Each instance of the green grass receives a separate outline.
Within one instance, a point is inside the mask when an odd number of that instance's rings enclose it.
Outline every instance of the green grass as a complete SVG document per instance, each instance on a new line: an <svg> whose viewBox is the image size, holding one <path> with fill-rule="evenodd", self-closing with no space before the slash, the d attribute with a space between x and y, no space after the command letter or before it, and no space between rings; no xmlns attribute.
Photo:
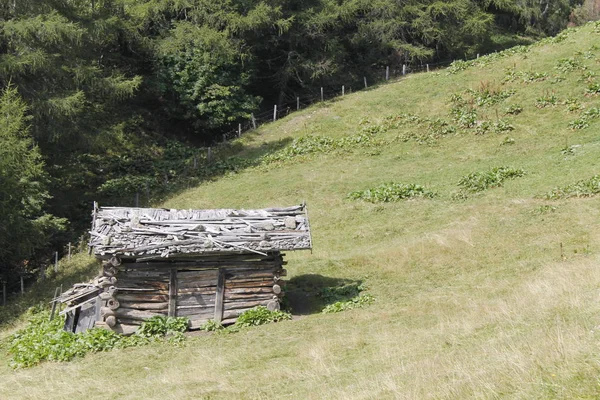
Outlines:
<svg viewBox="0 0 600 400"><path fill-rule="evenodd" d="M180 348L158 344L91 355L70 363L47 363L28 370L10 370L6 356L0 354L0 398L54 398L61 397L116 398L305 398L309 399L388 398L482 398L551 399L600 397L599 373L600 305L598 301L600 249L600 197L544 199L555 188L568 188L598 174L600 120L590 111L600 106L600 101L581 74L591 71L600 74L600 51L593 46L600 38L599 28L589 26L508 56L493 56L446 71L417 75L299 112L239 139L239 157L267 156L267 160L178 194L162 205L175 208L256 207L308 203L315 251L287 254L292 307L303 308L303 318L252 328L230 335L206 334L191 338ZM346 198L349 192L376 187L383 182L415 182L437 194L433 199L372 204ZM375 302L349 311L327 314L320 312L325 304L319 288L342 286L346 283L364 284ZM457 199L461 177L505 165L521 169L528 174L490 187L478 195ZM457 112L477 114L473 125L454 122L452 97L458 93L465 99ZM500 119L513 126L508 147L505 131L476 129L484 123L495 124ZM582 117L588 126L575 129L569 122ZM455 127L440 133L438 118ZM366 132L376 141L349 140ZM521 112L505 113L512 105L518 105ZM505 80L508 69L520 79ZM295 142L298 150L284 150ZM409 114L418 117L401 123Z"/></svg>

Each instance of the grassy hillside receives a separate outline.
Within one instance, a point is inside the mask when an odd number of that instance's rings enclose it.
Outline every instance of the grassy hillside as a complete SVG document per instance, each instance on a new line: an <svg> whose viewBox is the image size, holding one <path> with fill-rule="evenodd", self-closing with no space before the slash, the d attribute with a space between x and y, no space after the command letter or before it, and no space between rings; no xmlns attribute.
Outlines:
<svg viewBox="0 0 600 400"><path fill-rule="evenodd" d="M257 207L308 202L315 251L288 254L293 305L308 313L302 318L227 335L205 335L192 338L181 348L160 345L102 353L66 364L47 363L31 369L11 371L0 354L0 398L88 397L93 398L327 398L600 398L600 345L600 243L598 181L569 186L598 174L600 108L600 27L589 25L540 44L484 57L470 64L457 63L450 70L417 75L365 92L355 93L292 115L239 140L239 157L254 158L253 166L176 195L163 206L176 208ZM363 282L377 301L366 308L326 315L300 305L301 296L337 282ZM373 188L387 182L422 185L436 196L377 204L348 198L348 193ZM464 176L505 166L522 170L525 174L494 185L493 177ZM461 181L493 186L476 193L458 185Z"/></svg>

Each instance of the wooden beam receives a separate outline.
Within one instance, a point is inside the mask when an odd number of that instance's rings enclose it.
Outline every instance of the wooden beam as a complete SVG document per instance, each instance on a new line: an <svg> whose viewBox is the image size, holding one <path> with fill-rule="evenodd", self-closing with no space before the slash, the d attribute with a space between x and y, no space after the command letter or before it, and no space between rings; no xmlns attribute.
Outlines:
<svg viewBox="0 0 600 400"><path fill-rule="evenodd" d="M169 297L168 316L173 317L177 316L177 269L172 267L170 271L169 290Z"/></svg>
<svg viewBox="0 0 600 400"><path fill-rule="evenodd" d="M214 316L214 320L219 323L223 317L223 307L225 279L225 272L223 269L219 269L219 272L217 282L215 303Z"/></svg>

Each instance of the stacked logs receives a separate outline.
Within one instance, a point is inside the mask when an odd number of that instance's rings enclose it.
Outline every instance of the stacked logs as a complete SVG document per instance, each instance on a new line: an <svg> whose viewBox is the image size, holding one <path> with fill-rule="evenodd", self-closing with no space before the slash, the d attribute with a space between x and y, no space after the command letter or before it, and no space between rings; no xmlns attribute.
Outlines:
<svg viewBox="0 0 600 400"><path fill-rule="evenodd" d="M190 319L190 329L198 329L209 320L214 320L226 325L234 323L242 313L257 306L264 306L273 311L280 309L280 301L284 294L284 283L282 279L286 274L283 258L279 251L265 256L259 256L254 253L214 257L201 257L194 261L150 262L122 262L116 256L104 262L102 276L95 279L94 284L101 288L99 318L95 325L127 334L134 332L144 320L158 315L184 317Z"/></svg>

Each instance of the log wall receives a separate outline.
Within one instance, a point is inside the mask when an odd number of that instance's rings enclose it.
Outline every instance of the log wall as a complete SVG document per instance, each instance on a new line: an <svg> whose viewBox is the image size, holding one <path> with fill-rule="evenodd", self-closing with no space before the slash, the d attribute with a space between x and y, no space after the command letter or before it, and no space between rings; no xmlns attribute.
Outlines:
<svg viewBox="0 0 600 400"><path fill-rule="evenodd" d="M252 253L227 256L202 257L192 261L122 262L114 259L104 264L105 286L100 296L102 301L100 319L96 325L108 327L118 332L131 333L146 319L156 315L186 317L190 319L192 329L199 328L210 319L221 322L225 325L234 323L243 312L257 306L265 306L271 310L278 310L283 292L284 261L280 252L274 252L264 256Z"/></svg>

